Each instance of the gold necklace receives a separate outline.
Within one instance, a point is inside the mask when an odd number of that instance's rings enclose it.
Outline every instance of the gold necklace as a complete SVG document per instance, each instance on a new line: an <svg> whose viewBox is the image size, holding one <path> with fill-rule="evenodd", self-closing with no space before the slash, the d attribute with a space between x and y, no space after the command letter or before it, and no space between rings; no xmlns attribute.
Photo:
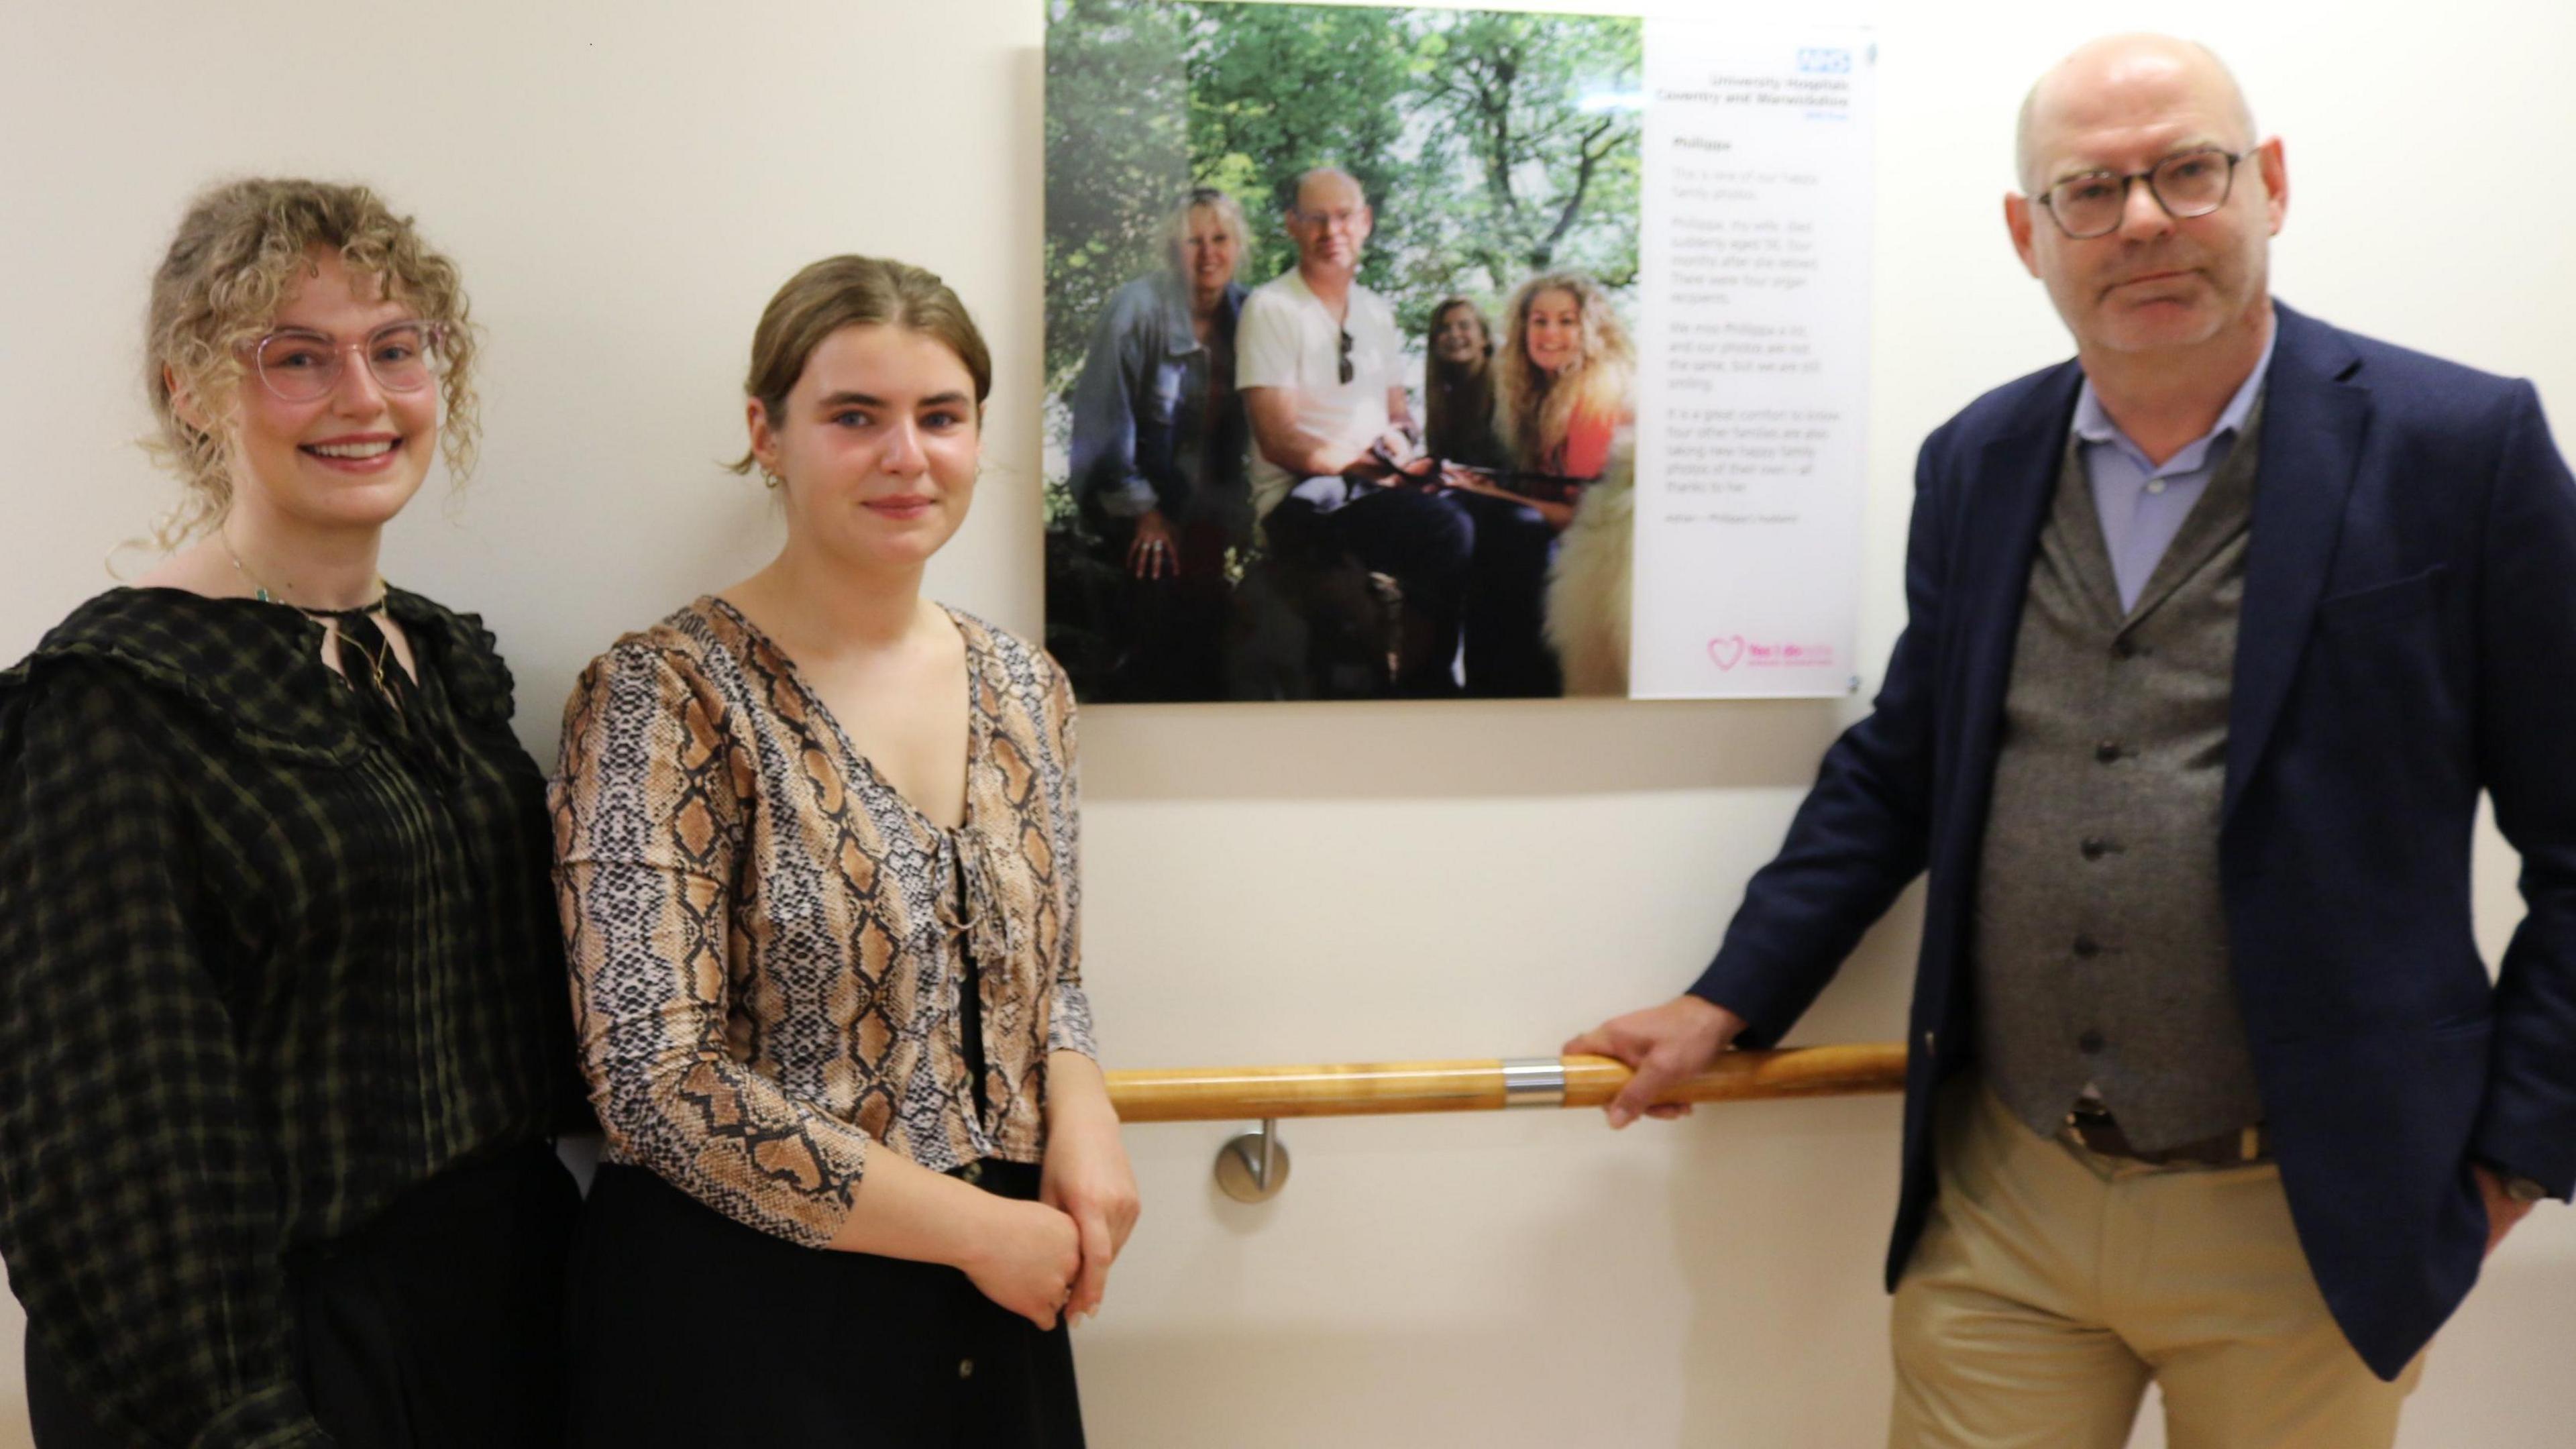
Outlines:
<svg viewBox="0 0 2576 1449"><path fill-rule="evenodd" d="M377 598L369 603L349 609L321 609L295 604L270 587L250 570L230 543L228 535L220 529L216 538L234 567L244 580L253 586L257 601L286 605L310 616L352 613L379 613L384 609L390 586L381 573L376 576Z"/></svg>
<svg viewBox="0 0 2576 1449"><path fill-rule="evenodd" d="M386 664L392 648L390 636L378 627L379 647L371 650L340 623L341 617L373 615L384 620L390 585L380 573L376 579L378 594L373 602L350 609L323 609L300 605L284 599L248 568L223 531L218 530L218 542L237 571L254 589L259 602L281 604L324 626L331 637L353 644L369 665L375 687L386 700L399 702L388 682Z"/></svg>

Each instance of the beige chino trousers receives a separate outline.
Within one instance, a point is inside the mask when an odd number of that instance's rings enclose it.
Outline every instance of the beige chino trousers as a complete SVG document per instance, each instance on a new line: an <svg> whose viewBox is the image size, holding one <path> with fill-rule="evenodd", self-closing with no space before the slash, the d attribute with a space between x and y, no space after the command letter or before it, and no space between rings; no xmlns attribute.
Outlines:
<svg viewBox="0 0 2576 1449"><path fill-rule="evenodd" d="M2422 1354L2391 1384L2373 1376L2331 1319L2296 1237L2275 1165L2220 1168L2154 1167L2035 1135L1968 1075L1949 1083L1938 1106L1940 1193L1894 1299L1892 1335L1897 1381L1889 1438L1890 1449L2123 1449L2149 1381L2163 1389L2169 1449L2384 1449L2393 1443L2401 1403L2422 1372Z"/></svg>

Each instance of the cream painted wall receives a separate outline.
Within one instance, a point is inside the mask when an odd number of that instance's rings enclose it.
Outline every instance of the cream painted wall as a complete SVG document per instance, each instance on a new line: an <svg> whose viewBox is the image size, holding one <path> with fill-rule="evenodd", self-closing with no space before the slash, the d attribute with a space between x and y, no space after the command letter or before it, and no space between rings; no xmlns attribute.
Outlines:
<svg viewBox="0 0 2576 1449"><path fill-rule="evenodd" d="M522 735L551 760L556 707L578 666L619 632L753 568L773 539L758 489L715 467L741 445L737 383L753 317L794 266L834 250L887 252L943 270L991 332L1000 373L982 510L934 571L937 593L1029 632L1041 625L1035 492L1042 15L1034 0L763 4L182 5L16 1L0 62L0 448L15 461L0 488L0 658L108 581L101 562L169 493L128 441L146 425L135 376L145 278L187 195L222 174L303 171L375 181L460 260L490 338L485 465L458 507L415 506L389 550L394 578L489 616L519 672ZM1107 1446L1532 1445L1850 1446L1877 1442L1888 1384L1877 1268L1895 1185L1892 1099L1712 1109L1680 1127L1609 1135L1587 1114L1293 1124L1294 1185L1261 1209L1216 1197L1206 1167L1225 1126L1143 1127L1130 1134L1149 1208L1101 1319L1078 1338L1094 1440ZM1090 971L1113 1066L1537 1053L1608 1012L1662 997L1693 975L1852 704L1102 708L1086 718ZM1999 228L2013 105L2036 69L2090 33L2153 23L2220 43L2289 149L2296 200L2275 260L2282 294L2329 319L2537 381L2576 432L2576 230L2557 152L2576 131L2576 13L2559 0L2133 6L1971 0L1886 7L1877 33L1883 85L1864 658L1881 659L1901 622L1898 569L1916 440L1979 390L2061 356L2063 335ZM2566 1315L2576 1296L2576 1213L2548 1208L2513 1238L2435 1355L2404 1440L2411 1446L2553 1444L2576 1414ZM1898 1036L1916 918L1910 901L1876 932L1799 1032L1809 1042ZM2489 837L2479 892L2491 952L2517 917L2510 856ZM12 1346L0 1342L0 1445L21 1434Z"/></svg>

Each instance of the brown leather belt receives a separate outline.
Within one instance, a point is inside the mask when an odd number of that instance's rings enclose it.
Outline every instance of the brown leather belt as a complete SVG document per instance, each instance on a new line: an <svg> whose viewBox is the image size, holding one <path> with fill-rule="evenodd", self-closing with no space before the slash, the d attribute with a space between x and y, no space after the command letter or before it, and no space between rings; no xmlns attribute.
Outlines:
<svg viewBox="0 0 2576 1449"><path fill-rule="evenodd" d="M2066 1115L2066 1133L2090 1152L2161 1166L2229 1167L2270 1160L2273 1146L2264 1127L2260 1124L2152 1151L2134 1149L2116 1119L2106 1110L2080 1106Z"/></svg>

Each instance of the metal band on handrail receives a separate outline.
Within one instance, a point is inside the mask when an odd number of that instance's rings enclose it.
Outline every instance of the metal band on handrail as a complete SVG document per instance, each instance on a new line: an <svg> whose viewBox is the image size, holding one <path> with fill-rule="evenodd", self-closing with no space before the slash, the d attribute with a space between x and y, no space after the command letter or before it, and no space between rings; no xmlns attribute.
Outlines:
<svg viewBox="0 0 2576 1449"><path fill-rule="evenodd" d="M1107 1074L1110 1094L1122 1120L1129 1123L1473 1111L1542 1105L1596 1107L1610 1100L1632 1075L1626 1066L1608 1057L1570 1057L1112 1071ZM1665 1102L1704 1102L1877 1093L1903 1089L1907 1048L1892 1042L1732 1052L1664 1097Z"/></svg>
<svg viewBox="0 0 2576 1449"><path fill-rule="evenodd" d="M1564 1059L1552 1057L1504 1059L1501 1064L1504 1080L1504 1108L1551 1108L1564 1106L1566 1089L1566 1071Z"/></svg>

